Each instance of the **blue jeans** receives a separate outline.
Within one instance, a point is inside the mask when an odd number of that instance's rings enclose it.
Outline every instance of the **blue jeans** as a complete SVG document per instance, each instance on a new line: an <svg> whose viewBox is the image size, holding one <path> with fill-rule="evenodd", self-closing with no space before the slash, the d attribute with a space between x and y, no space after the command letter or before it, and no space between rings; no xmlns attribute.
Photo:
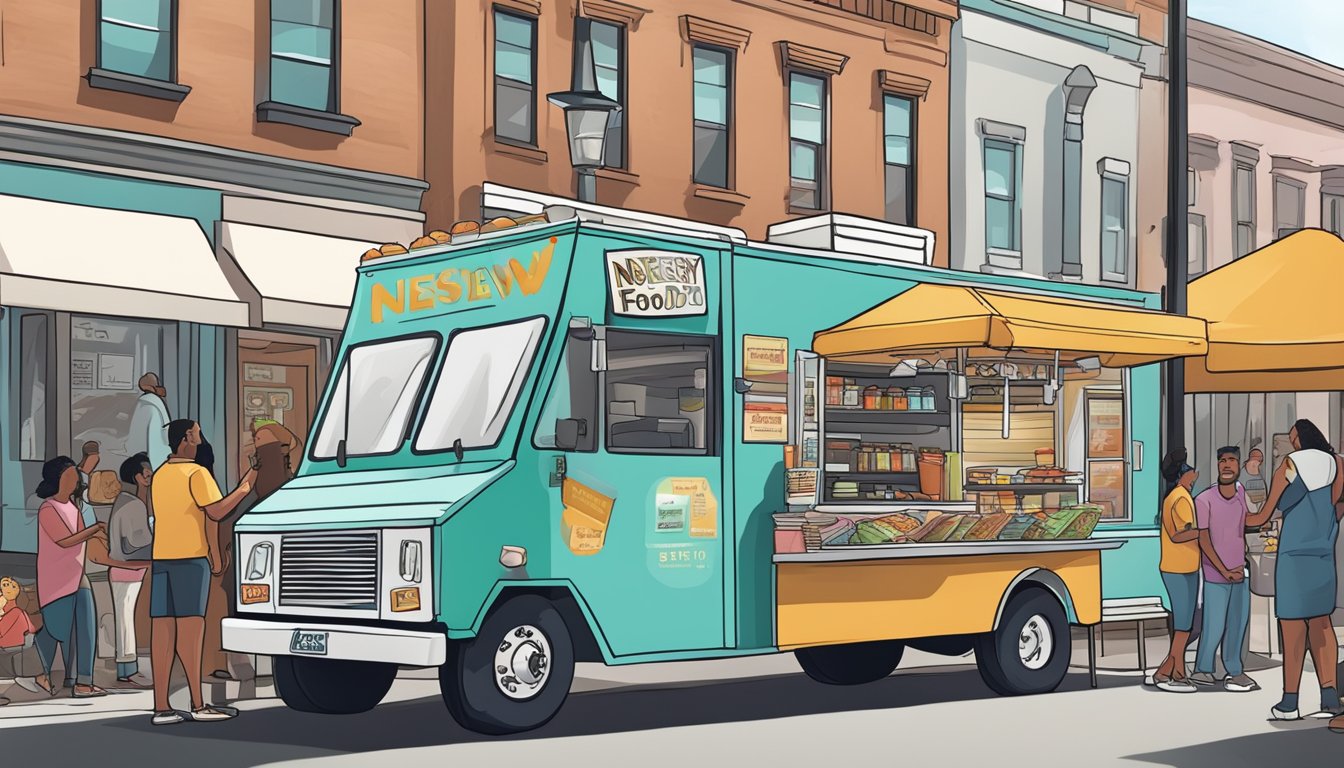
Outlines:
<svg viewBox="0 0 1344 768"><path fill-rule="evenodd" d="M74 593L53 601L42 608L43 627L35 640L44 673L50 676L58 645L67 646L73 641L75 660L75 680L77 684L91 685L93 681L95 646L94 607L91 589L79 589ZM65 674L70 675L68 667Z"/></svg>
<svg viewBox="0 0 1344 768"><path fill-rule="evenodd" d="M1250 603L1249 581L1228 584L1205 582L1204 587L1203 618L1195 668L1196 673L1214 674L1217 649L1221 643L1223 664L1229 676L1238 676L1244 673L1242 652L1248 626Z"/></svg>

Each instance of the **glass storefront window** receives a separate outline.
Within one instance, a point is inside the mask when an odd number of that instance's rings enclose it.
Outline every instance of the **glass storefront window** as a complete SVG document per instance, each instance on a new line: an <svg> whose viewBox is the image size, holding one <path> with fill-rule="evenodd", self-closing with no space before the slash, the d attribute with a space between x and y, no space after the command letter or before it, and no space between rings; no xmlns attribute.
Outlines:
<svg viewBox="0 0 1344 768"><path fill-rule="evenodd" d="M77 461L80 446L87 441L98 441L101 446L100 469L116 470L124 459L146 447L130 437L130 427L140 393L137 381L147 372L155 372L169 391L170 403L175 378L163 363L170 357L164 347L174 339L171 325L104 318L73 316L71 320L70 365L70 429L72 444L68 449Z"/></svg>
<svg viewBox="0 0 1344 768"><path fill-rule="evenodd" d="M18 406L17 459L24 461L43 461L47 458L48 418L47 396L48 382L50 318L43 314L29 314L20 319L18 350L19 356L12 362L19 378Z"/></svg>

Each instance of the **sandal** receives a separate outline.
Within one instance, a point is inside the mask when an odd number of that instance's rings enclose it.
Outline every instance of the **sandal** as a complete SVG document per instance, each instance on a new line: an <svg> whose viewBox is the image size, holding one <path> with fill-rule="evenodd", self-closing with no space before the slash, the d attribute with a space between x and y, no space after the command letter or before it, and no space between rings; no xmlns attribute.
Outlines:
<svg viewBox="0 0 1344 768"><path fill-rule="evenodd" d="M107 696L107 691L95 685L87 685L77 684L72 690L72 698L93 698Z"/></svg>

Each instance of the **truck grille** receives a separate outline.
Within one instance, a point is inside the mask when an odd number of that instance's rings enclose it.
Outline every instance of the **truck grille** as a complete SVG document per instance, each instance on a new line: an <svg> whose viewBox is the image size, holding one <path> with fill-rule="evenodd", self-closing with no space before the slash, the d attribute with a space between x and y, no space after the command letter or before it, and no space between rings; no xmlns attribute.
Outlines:
<svg viewBox="0 0 1344 768"><path fill-rule="evenodd" d="M341 610L376 610L378 594L378 533L333 533L284 535L281 539L279 566L279 605L284 606L326 608Z"/></svg>

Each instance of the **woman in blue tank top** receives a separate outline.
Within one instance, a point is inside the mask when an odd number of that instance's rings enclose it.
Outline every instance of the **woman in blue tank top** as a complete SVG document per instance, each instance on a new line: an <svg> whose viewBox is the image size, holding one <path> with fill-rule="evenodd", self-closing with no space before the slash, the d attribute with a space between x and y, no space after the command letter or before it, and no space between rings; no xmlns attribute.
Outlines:
<svg viewBox="0 0 1344 768"><path fill-rule="evenodd" d="M1275 473L1266 503L1247 519L1247 527L1259 528L1278 510L1283 518L1276 561L1275 582L1276 610L1282 631L1284 650L1284 698L1270 711L1273 719L1300 720L1297 697L1306 654L1309 647L1321 687L1321 710L1314 717L1335 717L1343 712L1336 686L1337 642L1330 618L1336 607L1337 566L1334 552L1340 524L1335 504L1344 492L1344 465L1318 428L1309 419L1298 420L1288 434L1294 451L1286 457Z"/></svg>

